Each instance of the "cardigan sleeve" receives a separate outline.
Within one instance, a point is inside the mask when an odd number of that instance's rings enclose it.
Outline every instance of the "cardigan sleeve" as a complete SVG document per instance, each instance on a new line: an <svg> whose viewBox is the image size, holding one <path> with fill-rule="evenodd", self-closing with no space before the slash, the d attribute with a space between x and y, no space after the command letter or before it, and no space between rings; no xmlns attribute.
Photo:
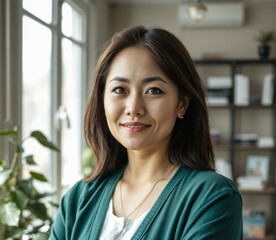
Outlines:
<svg viewBox="0 0 276 240"><path fill-rule="evenodd" d="M49 240L60 240L71 239L72 229L76 220L76 217L78 210L79 205L83 190L84 190L85 183L81 181L78 181L65 195L62 199L53 224L51 228L51 234Z"/></svg>
<svg viewBox="0 0 276 240"><path fill-rule="evenodd" d="M59 207L54 223L52 226L51 230L51 234L49 240L61 240L66 239L65 234L65 219L64 202L64 198L63 198Z"/></svg>
<svg viewBox="0 0 276 240"><path fill-rule="evenodd" d="M236 192L227 192L227 193L219 195L209 201L205 202L198 210L191 219L192 223L189 229L186 233L181 239L186 240L210 240L208 239L217 240L243 240L242 211L242 201L240 195Z"/></svg>

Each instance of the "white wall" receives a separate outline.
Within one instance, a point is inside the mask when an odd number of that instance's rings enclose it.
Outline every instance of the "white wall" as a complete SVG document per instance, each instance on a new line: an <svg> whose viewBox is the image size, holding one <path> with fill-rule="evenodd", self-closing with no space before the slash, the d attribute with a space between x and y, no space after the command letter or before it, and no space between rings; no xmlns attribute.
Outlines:
<svg viewBox="0 0 276 240"><path fill-rule="evenodd" d="M90 91L89 84L90 86L95 65L100 54L104 44L110 36L110 20L109 5L107 0L90 0L88 19L87 31L89 36L88 51L88 69L87 73L88 79L88 84L87 90Z"/></svg>
<svg viewBox="0 0 276 240"><path fill-rule="evenodd" d="M177 18L177 14L178 4L174 3L170 4L116 4L115 3L110 5L110 29L112 34L126 27L141 24L148 27L157 26L165 28L178 36L187 48L193 58L200 58L203 52L218 52L223 58L257 58L257 43L254 39L254 36L258 34L260 29L269 30L273 30L276 34L276 2L270 2L265 1L261 2L245 2L246 18L244 26L240 28L212 29L182 29L179 24ZM273 45L271 57L276 57L276 44Z"/></svg>

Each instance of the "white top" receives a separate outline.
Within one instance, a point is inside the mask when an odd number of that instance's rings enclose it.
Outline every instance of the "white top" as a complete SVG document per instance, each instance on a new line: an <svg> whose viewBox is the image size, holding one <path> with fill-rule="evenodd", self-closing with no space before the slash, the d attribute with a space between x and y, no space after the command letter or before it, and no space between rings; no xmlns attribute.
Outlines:
<svg viewBox="0 0 276 240"><path fill-rule="evenodd" d="M123 217L118 217L113 214L113 203L112 199L111 199L107 213L104 222L99 240L130 240L144 219L149 211L150 210L147 211L138 218L133 220L127 219Z"/></svg>

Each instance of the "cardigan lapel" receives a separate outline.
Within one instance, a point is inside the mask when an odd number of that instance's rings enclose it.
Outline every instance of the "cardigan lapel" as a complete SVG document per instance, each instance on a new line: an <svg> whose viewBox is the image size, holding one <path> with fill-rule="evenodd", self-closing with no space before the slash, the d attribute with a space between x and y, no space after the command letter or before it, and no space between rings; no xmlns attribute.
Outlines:
<svg viewBox="0 0 276 240"><path fill-rule="evenodd" d="M98 240L100 236L101 231L106 215L110 201L114 191L115 187L120 179L125 169L124 165L117 173L110 177L109 178L107 182L100 200L97 207L97 212L94 221L95 222L91 225L93 226L89 236L88 237L89 240Z"/></svg>
<svg viewBox="0 0 276 240"><path fill-rule="evenodd" d="M132 240L137 240L142 239L143 236L149 228L164 204L166 200L169 196L170 194L177 185L179 182L187 172L184 168L179 167L179 168L175 174L163 190L151 209L139 227L135 233L132 238Z"/></svg>
<svg viewBox="0 0 276 240"><path fill-rule="evenodd" d="M87 239L92 240L98 240L99 238L103 223L105 219L109 204L115 188L122 175L124 171L126 166L125 166L117 172L117 173L110 177L106 184L106 186L101 198L97 207L97 212L94 221L92 229ZM143 221L133 236L131 240L138 240L142 238L144 233L146 232L156 217L158 213L161 209L166 200L170 194L180 181L187 172L182 168L180 167L172 178L166 186Z"/></svg>

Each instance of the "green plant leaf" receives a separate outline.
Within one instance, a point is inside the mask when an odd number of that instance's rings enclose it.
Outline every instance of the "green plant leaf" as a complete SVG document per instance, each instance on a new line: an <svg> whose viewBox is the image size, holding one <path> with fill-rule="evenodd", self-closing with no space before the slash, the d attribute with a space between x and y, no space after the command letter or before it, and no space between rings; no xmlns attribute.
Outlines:
<svg viewBox="0 0 276 240"><path fill-rule="evenodd" d="M28 205L28 209L36 216L41 219L45 221L46 220L48 219L47 210L47 209L45 205L45 204L39 202L35 202L33 203L29 203Z"/></svg>
<svg viewBox="0 0 276 240"><path fill-rule="evenodd" d="M4 162L2 161L0 161L0 168L4 168L5 166Z"/></svg>
<svg viewBox="0 0 276 240"><path fill-rule="evenodd" d="M2 137L11 135L15 135L18 133L13 130L7 130L9 131L0 132L0 137Z"/></svg>
<svg viewBox="0 0 276 240"><path fill-rule="evenodd" d="M33 179L35 179L42 182L48 182L48 181L43 174L35 172L33 172L31 171L30 173Z"/></svg>
<svg viewBox="0 0 276 240"><path fill-rule="evenodd" d="M51 142L47 139L47 138L42 132L38 131L34 131L31 133L31 137L33 137L41 144L46 147L59 152L59 149Z"/></svg>
<svg viewBox="0 0 276 240"><path fill-rule="evenodd" d="M19 155L20 154L24 152L24 148L20 145L17 145L16 147L16 151Z"/></svg>
<svg viewBox="0 0 276 240"><path fill-rule="evenodd" d="M44 233L37 233L32 240L48 240L49 236L48 234Z"/></svg>
<svg viewBox="0 0 276 240"><path fill-rule="evenodd" d="M24 228L20 227L16 227L12 228L10 235L11 238L13 239L17 239L21 237L24 231Z"/></svg>
<svg viewBox="0 0 276 240"><path fill-rule="evenodd" d="M16 188L15 190L11 192L11 195L14 202L16 203L19 208L19 209L23 210L27 205L30 199L29 198L24 192L19 189Z"/></svg>
<svg viewBox="0 0 276 240"><path fill-rule="evenodd" d="M259 35L255 37L255 40L260 43L260 44L264 46L269 45L269 43L270 43L274 42L275 38L274 37L274 32L272 31L268 31L260 30L260 31Z"/></svg>
<svg viewBox="0 0 276 240"><path fill-rule="evenodd" d="M17 208L16 203L12 202L8 202L8 203L1 205L0 206L0 221L4 224L10 226L18 226L19 218L20 214L20 210Z"/></svg>
<svg viewBox="0 0 276 240"><path fill-rule="evenodd" d="M0 133L0 137L8 136L13 135L17 135L19 131L19 126L15 126L13 129L1 132Z"/></svg>
<svg viewBox="0 0 276 240"><path fill-rule="evenodd" d="M30 196L32 192L33 188L33 181L32 179L29 179L21 181L18 185L18 189L19 189L24 192L27 196Z"/></svg>
<svg viewBox="0 0 276 240"><path fill-rule="evenodd" d="M12 172L12 170L10 169L3 169L5 170L1 170L0 173L0 185L3 185L7 180Z"/></svg>
<svg viewBox="0 0 276 240"><path fill-rule="evenodd" d="M39 192L33 195L33 199L37 199L35 200L41 199L46 197L55 195L57 193L55 192L51 192L39 193Z"/></svg>
<svg viewBox="0 0 276 240"><path fill-rule="evenodd" d="M30 165L37 165L35 161L34 162L34 158L33 155L29 155L25 157L26 163Z"/></svg>
<svg viewBox="0 0 276 240"><path fill-rule="evenodd" d="M59 204L55 203L51 201L48 203L57 208L59 207Z"/></svg>

